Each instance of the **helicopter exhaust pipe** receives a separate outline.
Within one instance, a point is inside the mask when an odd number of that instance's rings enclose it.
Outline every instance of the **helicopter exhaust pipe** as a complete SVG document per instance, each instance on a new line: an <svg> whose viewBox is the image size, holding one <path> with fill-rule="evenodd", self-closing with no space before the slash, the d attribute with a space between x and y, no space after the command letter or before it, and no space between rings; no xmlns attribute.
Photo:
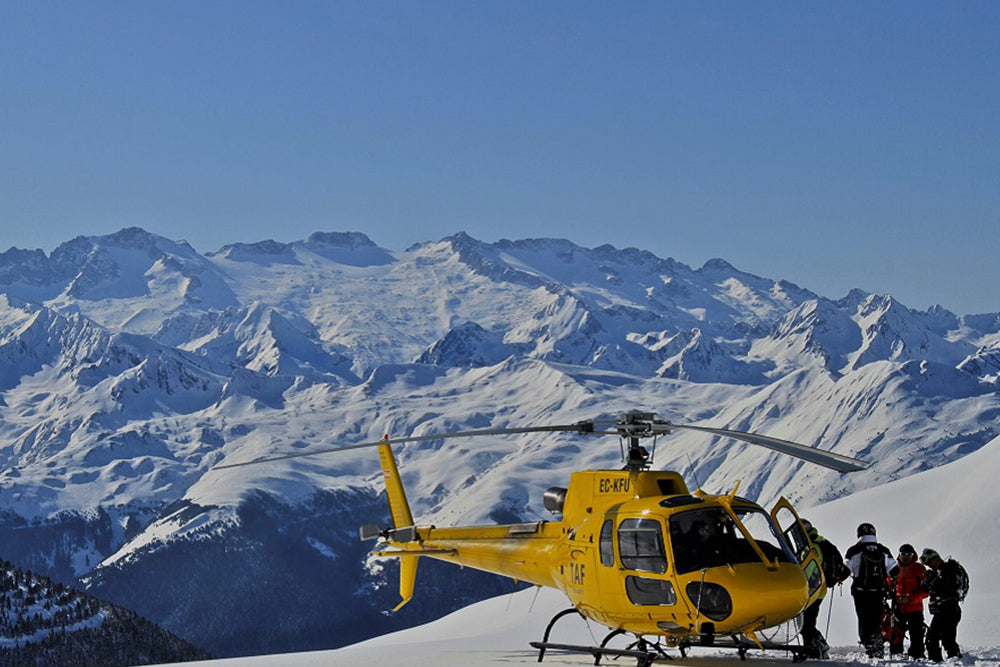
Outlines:
<svg viewBox="0 0 1000 667"><path fill-rule="evenodd" d="M555 515L562 515L568 489L561 487L551 487L543 493L543 505L549 512Z"/></svg>

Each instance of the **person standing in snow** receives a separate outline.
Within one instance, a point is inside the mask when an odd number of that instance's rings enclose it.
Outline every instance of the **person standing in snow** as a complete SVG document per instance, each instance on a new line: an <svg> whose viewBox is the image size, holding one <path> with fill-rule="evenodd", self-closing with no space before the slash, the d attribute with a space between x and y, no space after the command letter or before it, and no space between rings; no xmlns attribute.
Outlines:
<svg viewBox="0 0 1000 667"><path fill-rule="evenodd" d="M924 624L923 601L927 594L923 588L926 573L924 565L918 561L914 547L909 544L904 544L900 547L897 557L897 567L890 571L894 586L894 613L897 620L909 635L910 647L907 653L913 659L924 659ZM903 635L901 631L897 639L890 642L890 655L901 654L903 650Z"/></svg>
<svg viewBox="0 0 1000 667"><path fill-rule="evenodd" d="M961 611L960 602L964 600L969 588L969 580L965 569L954 559L943 560L936 550L925 548L922 553L920 559L927 569L924 587L929 594L929 610L933 618L927 632L926 643L927 657L936 662L942 662L942 644L949 658L962 656L956 640L957 627L961 619Z"/></svg>
<svg viewBox="0 0 1000 667"><path fill-rule="evenodd" d="M881 624L885 602L890 592L888 574L897 564L889 549L877 541L875 527L870 523L859 524L857 531L858 541L847 550L846 557L853 578L851 590L858 620L859 641L864 646L869 657L881 658L884 654L884 643Z"/></svg>
<svg viewBox="0 0 1000 667"><path fill-rule="evenodd" d="M845 580L850 573L845 566L842 555L837 547L823 537L808 519L800 519L818 556L821 569L828 592L835 585ZM817 625L820 608L826 593L812 603L803 613L803 621L800 633L807 652L807 657L811 659L829 659L829 646Z"/></svg>

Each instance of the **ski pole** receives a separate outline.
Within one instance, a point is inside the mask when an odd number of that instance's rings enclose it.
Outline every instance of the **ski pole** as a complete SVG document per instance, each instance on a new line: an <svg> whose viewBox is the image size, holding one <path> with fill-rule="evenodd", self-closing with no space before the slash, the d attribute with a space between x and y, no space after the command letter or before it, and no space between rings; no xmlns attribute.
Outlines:
<svg viewBox="0 0 1000 667"><path fill-rule="evenodd" d="M832 613L833 599L834 595L830 594L829 596L830 602L828 606L828 615L826 625L826 631L824 635L825 637L829 638L829 630Z"/></svg>

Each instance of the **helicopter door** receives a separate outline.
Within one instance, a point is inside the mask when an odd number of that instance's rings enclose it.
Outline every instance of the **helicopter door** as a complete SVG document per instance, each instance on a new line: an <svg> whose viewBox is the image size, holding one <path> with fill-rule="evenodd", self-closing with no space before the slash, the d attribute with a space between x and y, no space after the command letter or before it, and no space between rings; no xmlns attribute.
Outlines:
<svg viewBox="0 0 1000 667"><path fill-rule="evenodd" d="M792 549L807 579L809 594L808 604L811 604L825 593L826 589L819 558L818 549L814 548L799 517L788 500L781 497L771 512L771 517Z"/></svg>

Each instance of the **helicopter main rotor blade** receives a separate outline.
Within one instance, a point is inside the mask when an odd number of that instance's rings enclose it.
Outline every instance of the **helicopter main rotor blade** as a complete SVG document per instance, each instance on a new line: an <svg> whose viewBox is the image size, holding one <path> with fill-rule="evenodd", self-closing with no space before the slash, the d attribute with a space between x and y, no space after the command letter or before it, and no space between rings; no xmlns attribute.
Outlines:
<svg viewBox="0 0 1000 667"><path fill-rule="evenodd" d="M569 432L591 434L613 434L617 432L605 431L594 431L593 422L584 421L573 424L494 429L473 430L393 438L389 438L339 447L321 449L271 457L262 458L244 462L219 465L212 467L216 470L227 469L272 462L336 452L340 452L386 444L396 444L447 439L452 438L491 435L500 435L542 432Z"/></svg>
<svg viewBox="0 0 1000 667"><path fill-rule="evenodd" d="M867 469L871 463L865 461L794 442L758 434L699 426L670 424L664 430L681 429L699 431L730 438L761 446L817 464L841 472L849 472Z"/></svg>
<svg viewBox="0 0 1000 667"><path fill-rule="evenodd" d="M639 439L669 433L673 430L690 430L704 432L761 446L841 472L848 472L866 469L871 464L861 460L789 441L753 433L690 425L681 425L653 419L652 413L631 412L616 420L607 419L587 420L569 424L474 430L390 438L344 446L327 448L251 460L246 462L217 465L212 468L220 470L370 447L386 444L397 444L465 437L552 432L565 432L596 435L617 435L622 438L628 438L635 442ZM615 424L615 428L597 427L598 424Z"/></svg>

